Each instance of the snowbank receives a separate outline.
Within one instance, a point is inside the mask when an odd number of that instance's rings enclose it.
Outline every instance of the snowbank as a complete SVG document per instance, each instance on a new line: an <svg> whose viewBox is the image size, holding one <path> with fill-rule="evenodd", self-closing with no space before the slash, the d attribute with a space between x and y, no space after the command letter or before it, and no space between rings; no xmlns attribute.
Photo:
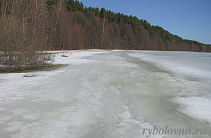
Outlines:
<svg viewBox="0 0 211 138"><path fill-rule="evenodd" d="M93 61L85 59L87 57L88 57L99 54L109 53L109 51L95 50L91 50L87 51L48 51L51 53L56 53L52 55L54 56L53 61L52 63L55 64L72 64L77 65L85 63L93 62Z"/></svg>

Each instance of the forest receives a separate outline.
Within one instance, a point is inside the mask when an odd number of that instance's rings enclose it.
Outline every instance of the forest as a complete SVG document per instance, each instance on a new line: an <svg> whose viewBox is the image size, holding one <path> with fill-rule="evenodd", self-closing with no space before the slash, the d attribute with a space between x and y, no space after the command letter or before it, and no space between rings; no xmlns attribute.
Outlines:
<svg viewBox="0 0 211 138"><path fill-rule="evenodd" d="M71 0L66 0L64 9L59 18L58 30L59 32L57 34L59 39L52 48L59 49L115 49L138 50L151 50L174 51L189 51L206 52L210 52L211 48L207 45L205 45L196 41L185 40L178 36L174 35L169 32L158 26L154 26L145 20L141 19L131 15L130 16L119 13L115 13L109 10L90 7L84 7L84 4L82 2ZM53 9L54 4L58 4L58 0L49 0L48 3L49 9Z"/></svg>
<svg viewBox="0 0 211 138"><path fill-rule="evenodd" d="M152 25L147 21L131 15L129 16L122 13L115 13L104 8L85 7L83 3L76 0L1 0L0 7L0 66L6 68L14 68L14 64L18 68L23 68L25 64L28 67L43 66L50 58L45 54L37 51L58 50L101 49L113 49L136 50L150 50L173 51L184 51L207 52L211 52L211 46L200 43L196 41L189 40L185 40L178 36L172 34L161 27Z"/></svg>

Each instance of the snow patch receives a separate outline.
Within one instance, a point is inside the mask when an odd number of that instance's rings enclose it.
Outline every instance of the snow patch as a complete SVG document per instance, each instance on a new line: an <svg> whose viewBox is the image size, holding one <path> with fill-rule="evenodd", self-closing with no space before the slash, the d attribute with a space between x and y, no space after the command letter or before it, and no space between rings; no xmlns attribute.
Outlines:
<svg viewBox="0 0 211 138"><path fill-rule="evenodd" d="M60 51L58 53L53 55L54 57L53 65L54 64L69 64L78 65L86 63L94 62L95 61L84 59L87 57L88 57L99 54L109 53L109 51L89 51L85 52L79 51L78 52L68 51L64 52ZM55 50L54 53L56 53Z"/></svg>
<svg viewBox="0 0 211 138"><path fill-rule="evenodd" d="M181 104L180 105L179 111L191 117L204 121L209 121L207 122L211 123L211 100L209 98L203 97L178 97L174 99L173 98L173 102Z"/></svg>

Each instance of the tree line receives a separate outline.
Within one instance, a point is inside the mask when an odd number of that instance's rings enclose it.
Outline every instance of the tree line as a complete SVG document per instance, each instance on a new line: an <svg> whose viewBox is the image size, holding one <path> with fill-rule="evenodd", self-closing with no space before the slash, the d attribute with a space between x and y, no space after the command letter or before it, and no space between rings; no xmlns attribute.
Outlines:
<svg viewBox="0 0 211 138"><path fill-rule="evenodd" d="M209 52L211 51L210 46L197 42L198 41L185 40L178 36L172 34L165 30L161 27L152 25L145 20L139 19L135 16L129 16L122 13L115 13L110 10L106 10L105 8L101 8L85 7L83 3L76 0L65 0L65 8L63 14L63 18L59 21L63 21L61 29L63 28L65 23L67 28L71 32L65 32L65 28L62 33L66 33L70 35L70 37L67 37L68 35L63 34L62 38L66 37L68 41L67 45L60 46L59 49L63 47L66 49L87 49L91 48L108 49L125 49L148 50L163 50L170 51L168 50L179 51L188 51ZM55 4L59 0L48 0ZM102 37L104 42L102 46L102 44ZM65 22L65 17L67 19Z"/></svg>

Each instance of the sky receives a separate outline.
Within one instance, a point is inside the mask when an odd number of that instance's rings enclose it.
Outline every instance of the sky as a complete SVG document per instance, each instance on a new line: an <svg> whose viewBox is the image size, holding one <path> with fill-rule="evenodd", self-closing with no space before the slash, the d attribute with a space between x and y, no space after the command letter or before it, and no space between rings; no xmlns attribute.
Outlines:
<svg viewBox="0 0 211 138"><path fill-rule="evenodd" d="M95 7L104 8L118 13L118 12L122 13L126 15L131 15L136 16L140 19L146 20L152 25L157 25L162 27L166 30L175 35L177 35L185 39L195 40L205 44L211 44L211 0L80 0L78 1L83 2L86 7Z"/></svg>

